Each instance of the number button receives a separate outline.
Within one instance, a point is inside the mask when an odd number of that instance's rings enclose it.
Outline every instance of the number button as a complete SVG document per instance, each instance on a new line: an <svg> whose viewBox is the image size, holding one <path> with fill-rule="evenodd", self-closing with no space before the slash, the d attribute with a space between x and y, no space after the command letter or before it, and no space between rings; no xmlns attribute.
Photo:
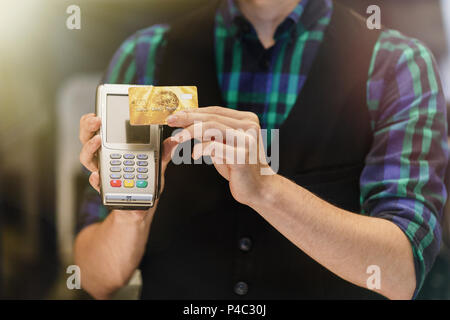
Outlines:
<svg viewBox="0 0 450 320"><path fill-rule="evenodd" d="M121 158L121 154L113 153L115 154L111 154L110 157L112 159L120 159Z"/></svg>
<svg viewBox="0 0 450 320"><path fill-rule="evenodd" d="M137 164L139 166L148 166L148 161L138 161Z"/></svg>
<svg viewBox="0 0 450 320"><path fill-rule="evenodd" d="M138 154L137 157L137 159L142 160L147 160L148 158L149 157L145 154Z"/></svg>
<svg viewBox="0 0 450 320"><path fill-rule="evenodd" d="M134 179L135 175L133 174L124 174L124 179Z"/></svg>
<svg viewBox="0 0 450 320"><path fill-rule="evenodd" d="M121 161L119 160L111 160L110 163L111 165L116 166L121 165Z"/></svg>
<svg viewBox="0 0 450 320"><path fill-rule="evenodd" d="M148 171L148 169L146 168L137 168L137 172L142 173L147 173Z"/></svg>
<svg viewBox="0 0 450 320"><path fill-rule="evenodd" d="M132 154L125 154L124 157L126 159L133 159L136 157Z"/></svg>
<svg viewBox="0 0 450 320"><path fill-rule="evenodd" d="M111 167L110 170L112 172L120 172L121 170L121 168L119 167Z"/></svg>
<svg viewBox="0 0 450 320"><path fill-rule="evenodd" d="M136 161L130 160L126 160L123 162L125 166L134 166L135 162Z"/></svg>
<svg viewBox="0 0 450 320"><path fill-rule="evenodd" d="M126 167L122 170L124 170L124 172L129 172L127 173L131 172L134 172L135 171L134 167Z"/></svg>
<svg viewBox="0 0 450 320"><path fill-rule="evenodd" d="M111 186L114 187L121 187L121 180L111 180L110 183Z"/></svg>

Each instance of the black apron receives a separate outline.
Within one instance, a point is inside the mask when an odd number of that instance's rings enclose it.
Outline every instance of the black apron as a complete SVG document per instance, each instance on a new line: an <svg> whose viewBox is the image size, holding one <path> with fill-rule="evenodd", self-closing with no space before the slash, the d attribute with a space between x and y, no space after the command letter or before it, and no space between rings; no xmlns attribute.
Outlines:
<svg viewBox="0 0 450 320"><path fill-rule="evenodd" d="M165 187L150 232L147 248L140 267L143 278L142 299L229 299L380 298L377 294L344 281L317 263L289 241L249 207L239 204L232 198L227 181L210 165L171 165L167 167ZM305 85L289 116L280 129L280 166L279 173L334 205L356 213L360 212L360 199L359 181L365 158L371 146L372 135L366 97L366 89L369 67L374 47L380 32L367 29L364 20L335 2L333 16ZM157 85L194 85L198 87L200 106L224 106L217 79L214 49L214 20L218 2L213 2L172 25L167 38L167 46L157 73ZM166 128L165 135L169 136L172 130Z"/></svg>

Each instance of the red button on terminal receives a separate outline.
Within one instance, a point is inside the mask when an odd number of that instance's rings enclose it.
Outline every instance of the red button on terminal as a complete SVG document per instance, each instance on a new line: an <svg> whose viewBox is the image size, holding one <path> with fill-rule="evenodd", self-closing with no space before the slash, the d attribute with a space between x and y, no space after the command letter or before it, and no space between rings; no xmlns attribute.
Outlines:
<svg viewBox="0 0 450 320"><path fill-rule="evenodd" d="M121 187L121 180L111 180L110 183L111 186L114 187Z"/></svg>

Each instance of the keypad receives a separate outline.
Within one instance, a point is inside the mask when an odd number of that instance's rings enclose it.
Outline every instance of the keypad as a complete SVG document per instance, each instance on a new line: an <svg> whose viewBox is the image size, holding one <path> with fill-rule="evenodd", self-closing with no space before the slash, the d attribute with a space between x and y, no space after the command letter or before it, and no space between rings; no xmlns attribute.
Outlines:
<svg viewBox="0 0 450 320"><path fill-rule="evenodd" d="M147 188L149 176L148 175L148 154L140 154L126 153L122 154L118 153L114 153L110 155L110 173L110 183L111 187L118 188L124 187L125 188ZM136 170L138 174L134 174ZM123 170L123 177L121 173Z"/></svg>

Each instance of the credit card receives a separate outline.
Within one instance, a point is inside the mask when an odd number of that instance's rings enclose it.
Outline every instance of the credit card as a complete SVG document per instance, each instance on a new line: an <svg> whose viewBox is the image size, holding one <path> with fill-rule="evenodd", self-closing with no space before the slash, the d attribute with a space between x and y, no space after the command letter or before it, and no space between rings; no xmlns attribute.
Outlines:
<svg viewBox="0 0 450 320"><path fill-rule="evenodd" d="M193 86L148 86L144 87L131 87L128 89L130 114L130 125L152 125L156 124L161 125L167 124L166 118L175 112L189 109L198 108L198 100L197 87Z"/></svg>

